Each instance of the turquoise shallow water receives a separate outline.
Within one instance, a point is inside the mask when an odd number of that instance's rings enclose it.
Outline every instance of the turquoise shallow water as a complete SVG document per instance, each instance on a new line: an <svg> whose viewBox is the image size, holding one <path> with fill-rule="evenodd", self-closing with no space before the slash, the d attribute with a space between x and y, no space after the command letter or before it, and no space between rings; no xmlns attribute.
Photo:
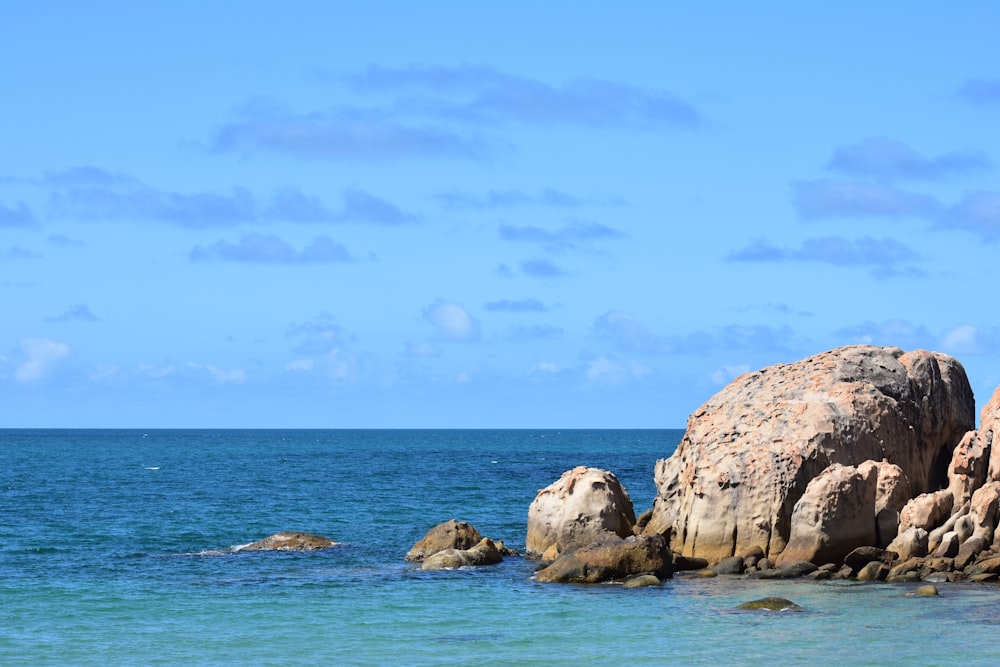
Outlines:
<svg viewBox="0 0 1000 667"><path fill-rule="evenodd" d="M532 581L533 563L515 557L491 568L425 573L402 560L407 549L433 524L453 517L470 521L485 534L523 548L527 508L537 491L576 464L612 469L627 486L639 512L652 504L654 460L673 451L681 431L0 431L0 664L349 664L353 665L520 664L827 664L915 665L1000 664L1000 650L990 638L1000 627L1000 587L944 584L940 598L910 598L902 585L677 578L656 589L545 585ZM285 529L309 530L338 540L342 546L316 554L224 553L227 549ZM732 611L740 602L768 595L786 596L807 609L804 613L749 613Z"/></svg>

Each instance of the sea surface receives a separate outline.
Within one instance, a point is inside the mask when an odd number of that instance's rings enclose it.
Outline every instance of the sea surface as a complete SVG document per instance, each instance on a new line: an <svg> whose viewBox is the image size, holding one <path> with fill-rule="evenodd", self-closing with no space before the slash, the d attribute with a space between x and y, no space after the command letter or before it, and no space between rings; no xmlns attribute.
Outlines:
<svg viewBox="0 0 1000 667"><path fill-rule="evenodd" d="M577 464L611 469L628 489L638 513L652 505L654 463L674 450L683 432L673 430L0 430L0 665L706 665L1000 665L1000 588L993 585L941 584L938 598L906 597L912 585L844 582L768 581L678 576L657 588L540 584L532 579L535 563L516 557L490 567L425 573L402 558L432 525L453 518L471 522L484 534L523 551L528 507L537 491ZM331 537L341 545L316 553L232 552L232 548L283 530L303 530ZM804 607L805 612L741 612L733 609L741 602L772 595L786 597Z"/></svg>

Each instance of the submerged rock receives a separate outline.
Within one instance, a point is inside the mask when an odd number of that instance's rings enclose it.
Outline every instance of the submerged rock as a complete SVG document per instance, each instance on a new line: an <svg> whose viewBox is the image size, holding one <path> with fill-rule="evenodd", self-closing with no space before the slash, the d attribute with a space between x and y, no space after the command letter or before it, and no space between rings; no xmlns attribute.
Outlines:
<svg viewBox="0 0 1000 667"><path fill-rule="evenodd" d="M450 549L462 550L469 549L480 543L483 539L478 530L466 522L460 522L452 519L433 527L406 553L405 560L419 562L436 553Z"/></svg>
<svg viewBox="0 0 1000 667"><path fill-rule="evenodd" d="M263 551L267 550L284 551L313 551L325 549L336 545L337 543L328 538L306 532L292 531L282 531L261 540L237 548L236 551Z"/></svg>
<svg viewBox="0 0 1000 667"><path fill-rule="evenodd" d="M562 583L596 583L626 579L642 574L652 574L658 578L670 577L672 573L672 556L663 537L655 536L631 536L625 539L609 538L565 553L535 575L538 581Z"/></svg>
<svg viewBox="0 0 1000 667"><path fill-rule="evenodd" d="M448 549L437 552L425 558L422 565L423 570L456 569L461 567L489 565L500 563L504 559L496 544L488 538L484 538L476 545L468 549Z"/></svg>
<svg viewBox="0 0 1000 667"><path fill-rule="evenodd" d="M750 601L740 604L736 608L742 610L787 611L804 611L804 609L795 603L787 599L779 597L766 597L759 599Z"/></svg>

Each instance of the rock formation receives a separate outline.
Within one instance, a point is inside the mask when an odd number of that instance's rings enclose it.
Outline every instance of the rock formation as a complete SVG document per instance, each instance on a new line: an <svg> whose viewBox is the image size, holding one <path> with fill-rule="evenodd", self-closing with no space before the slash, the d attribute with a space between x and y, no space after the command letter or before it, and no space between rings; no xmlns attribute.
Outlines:
<svg viewBox="0 0 1000 667"><path fill-rule="evenodd" d="M561 555L536 575L537 581L565 583L596 583L627 579L640 575L649 574L661 579L672 575L672 557L665 539L659 535L647 536L630 536L624 539L614 536L606 537L602 540L585 546L572 549Z"/></svg>
<svg viewBox="0 0 1000 667"><path fill-rule="evenodd" d="M411 548L405 556L405 560L419 562L436 553L450 549L463 550L472 548L483 539L478 530L466 522L460 522L452 519L433 527Z"/></svg>
<svg viewBox="0 0 1000 667"><path fill-rule="evenodd" d="M287 551L314 551L328 548L336 545L337 543L327 538L309 533L296 531L283 531L258 541L237 548L236 551L264 551L268 550Z"/></svg>
<svg viewBox="0 0 1000 667"><path fill-rule="evenodd" d="M491 565L501 562L503 558L500 550L496 544L488 538L483 538L478 544L468 549L456 549L452 548L439 551L428 556L423 560L422 569L427 570L454 569L469 566Z"/></svg>
<svg viewBox="0 0 1000 667"><path fill-rule="evenodd" d="M787 548L796 547L784 560L841 558L860 541L872 544L896 534L897 518L907 524L906 496L946 490L951 484L969 494L980 468L968 461L953 463L953 450L974 425L974 399L964 369L955 359L938 353L852 345L822 353L794 363L775 365L737 378L692 415L676 453L656 465L657 498L643 535L667 535L672 549L680 555L715 562L759 548L767 555L761 562L777 559ZM989 450L993 431L979 434L983 444L969 441L963 452ZM989 478L1000 479L1000 453L989 464ZM841 529L852 532L848 540L835 537ZM826 485L806 493L811 483ZM994 409L1000 419L1000 399Z"/></svg>
<svg viewBox="0 0 1000 667"><path fill-rule="evenodd" d="M635 518L632 502L624 488L613 474L607 471L580 466L566 472L557 481L540 490L529 508L526 544L526 555L530 558L542 558L549 560L570 548L583 545L612 536L624 538L632 534Z"/></svg>

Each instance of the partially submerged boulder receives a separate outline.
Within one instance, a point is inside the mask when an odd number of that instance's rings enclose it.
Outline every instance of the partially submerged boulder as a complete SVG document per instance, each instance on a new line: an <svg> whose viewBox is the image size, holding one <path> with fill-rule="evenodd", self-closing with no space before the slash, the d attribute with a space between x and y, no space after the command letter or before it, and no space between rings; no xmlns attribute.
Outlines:
<svg viewBox="0 0 1000 667"><path fill-rule="evenodd" d="M336 545L337 543L328 538L310 533L297 531L282 531L258 541L238 547L235 551L315 551L325 549Z"/></svg>
<svg viewBox="0 0 1000 667"><path fill-rule="evenodd" d="M462 550L469 549L480 543L483 538L477 529L466 522L460 522L452 519L433 527L405 554L405 560L419 562L436 553L450 549Z"/></svg>
<svg viewBox="0 0 1000 667"><path fill-rule="evenodd" d="M627 492L612 472L580 466L566 472L555 482L540 490L529 508L526 542L526 557L533 558L553 557L570 549L613 536L624 538L632 534L635 521L634 509Z"/></svg>
<svg viewBox="0 0 1000 667"><path fill-rule="evenodd" d="M638 575L651 574L661 580L672 575L672 557L665 539L658 535L648 536L630 536L624 539L613 536L586 546L577 548L561 555L556 560L536 574L537 581L564 583L596 583L629 579Z"/></svg>
<svg viewBox="0 0 1000 667"><path fill-rule="evenodd" d="M425 558L422 565L423 570L456 569L461 567L489 565L500 563L504 559L498 547L490 538L483 538L478 544L468 549L448 549L437 552Z"/></svg>
<svg viewBox="0 0 1000 667"><path fill-rule="evenodd" d="M974 398L962 365L944 354L860 345L835 349L794 363L775 365L737 378L693 414L676 453L656 464L657 493L652 516L642 534L668 534L674 552L715 562L759 546L770 559L782 554L793 533L793 511L812 480L833 464L856 468L866 461L890 463L907 480L910 494L930 492L949 486L948 469L955 446L974 425ZM886 512L900 499L886 490ZM865 526L864 538L874 545L876 539ZM895 519L890 515L884 531L890 534Z"/></svg>

